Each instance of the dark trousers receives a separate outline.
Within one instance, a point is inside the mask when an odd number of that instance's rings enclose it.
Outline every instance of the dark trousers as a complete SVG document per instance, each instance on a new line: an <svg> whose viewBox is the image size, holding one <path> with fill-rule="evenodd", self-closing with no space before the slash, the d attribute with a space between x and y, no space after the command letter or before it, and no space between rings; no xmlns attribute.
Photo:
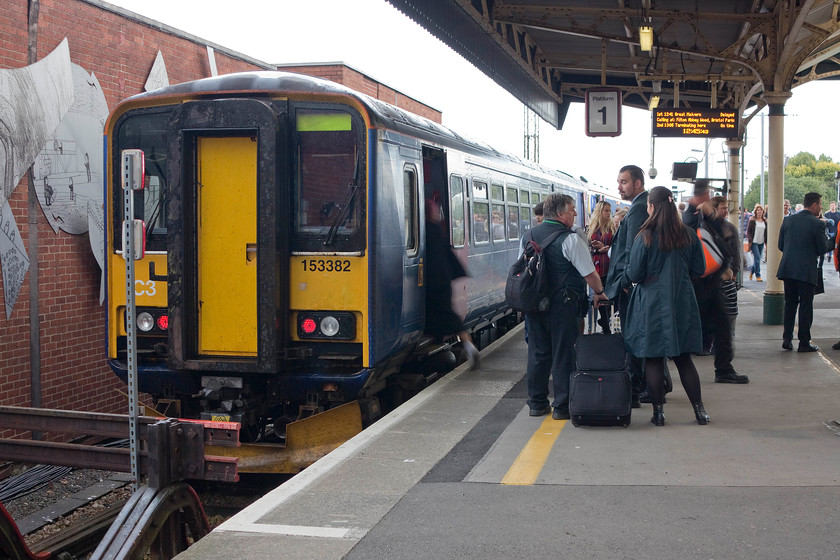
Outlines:
<svg viewBox="0 0 840 560"><path fill-rule="evenodd" d="M631 378L632 390L633 394L637 397L646 387L646 382L643 359L628 353L628 367ZM626 327L627 313L630 297L630 293L626 293L620 289L617 304L622 332L625 332Z"/></svg>
<svg viewBox="0 0 840 560"><path fill-rule="evenodd" d="M567 410L569 397L569 380L574 367L574 345L579 332L578 319L579 305L566 305L552 301L550 310L546 312L528 313L527 317L529 329L527 378L528 404L531 409L542 409L548 404L549 378L552 378L553 396L552 406Z"/></svg>
<svg viewBox="0 0 840 560"><path fill-rule="evenodd" d="M811 335L810 329L813 321L813 302L815 285L792 279L783 279L785 302L783 326L784 324L783 336L784 340L792 340L795 320L798 306L799 312L799 320L798 339L801 346L810 345Z"/></svg>
<svg viewBox="0 0 840 560"><path fill-rule="evenodd" d="M713 276L711 277L698 279L694 281L695 294L700 313L703 330L712 333L714 340L715 375L725 375L734 371L732 364L734 353L732 338L732 327L724 305L724 298L719 277Z"/></svg>

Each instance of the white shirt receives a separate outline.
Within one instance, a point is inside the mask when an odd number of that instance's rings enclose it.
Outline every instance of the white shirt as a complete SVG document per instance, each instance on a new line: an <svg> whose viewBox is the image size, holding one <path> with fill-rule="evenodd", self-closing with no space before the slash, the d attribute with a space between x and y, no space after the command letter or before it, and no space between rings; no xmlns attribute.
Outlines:
<svg viewBox="0 0 840 560"><path fill-rule="evenodd" d="M565 258L569 260L579 273L584 277L592 273L596 270L591 256L588 243L583 238L578 235L566 235L562 244L562 252Z"/></svg>
<svg viewBox="0 0 840 560"><path fill-rule="evenodd" d="M755 227L753 235L753 243L758 244L765 244L765 235L766 223L764 222L755 221Z"/></svg>

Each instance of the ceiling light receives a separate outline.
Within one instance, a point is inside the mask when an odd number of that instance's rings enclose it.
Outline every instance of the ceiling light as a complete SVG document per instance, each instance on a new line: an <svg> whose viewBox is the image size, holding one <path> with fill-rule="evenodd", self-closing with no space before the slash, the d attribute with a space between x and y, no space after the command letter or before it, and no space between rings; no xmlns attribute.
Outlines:
<svg viewBox="0 0 840 560"><path fill-rule="evenodd" d="M649 110L652 110L657 108L659 104L660 100L660 96L658 95L651 95L650 99L649 100Z"/></svg>
<svg viewBox="0 0 840 560"><path fill-rule="evenodd" d="M653 28L650 26L640 26L639 31L639 42L641 50L646 52L650 52L652 48L653 44Z"/></svg>

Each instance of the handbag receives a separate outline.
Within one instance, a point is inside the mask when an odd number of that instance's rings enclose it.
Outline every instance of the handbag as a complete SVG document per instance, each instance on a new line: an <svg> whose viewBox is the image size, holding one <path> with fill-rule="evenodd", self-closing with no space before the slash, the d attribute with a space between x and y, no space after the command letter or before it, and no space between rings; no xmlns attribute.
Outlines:
<svg viewBox="0 0 840 560"><path fill-rule="evenodd" d="M818 267L818 273L816 286L814 291L815 295L825 293L824 283L823 272L823 267Z"/></svg>
<svg viewBox="0 0 840 560"><path fill-rule="evenodd" d="M747 240L745 240L743 245L743 249L744 253L750 253L751 251L751 243Z"/></svg>

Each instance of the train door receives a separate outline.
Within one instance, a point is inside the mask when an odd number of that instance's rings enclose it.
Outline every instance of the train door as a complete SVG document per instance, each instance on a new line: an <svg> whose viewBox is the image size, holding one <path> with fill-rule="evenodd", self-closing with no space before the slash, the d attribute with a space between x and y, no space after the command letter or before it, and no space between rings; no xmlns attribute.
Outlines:
<svg viewBox="0 0 840 560"><path fill-rule="evenodd" d="M257 203L257 142L254 136L241 137L198 137L196 146L198 183L197 204L197 354L203 356L216 355L257 356Z"/></svg>
<svg viewBox="0 0 840 560"><path fill-rule="evenodd" d="M167 225L168 273L170 364L178 369L221 370L236 372L276 372L279 346L288 336L286 321L278 320L287 303L288 279L277 271L277 262L285 262L288 252L288 233L277 220L288 212L288 114L285 102L267 102L248 98L185 102L175 110L169 123L171 175Z"/></svg>

